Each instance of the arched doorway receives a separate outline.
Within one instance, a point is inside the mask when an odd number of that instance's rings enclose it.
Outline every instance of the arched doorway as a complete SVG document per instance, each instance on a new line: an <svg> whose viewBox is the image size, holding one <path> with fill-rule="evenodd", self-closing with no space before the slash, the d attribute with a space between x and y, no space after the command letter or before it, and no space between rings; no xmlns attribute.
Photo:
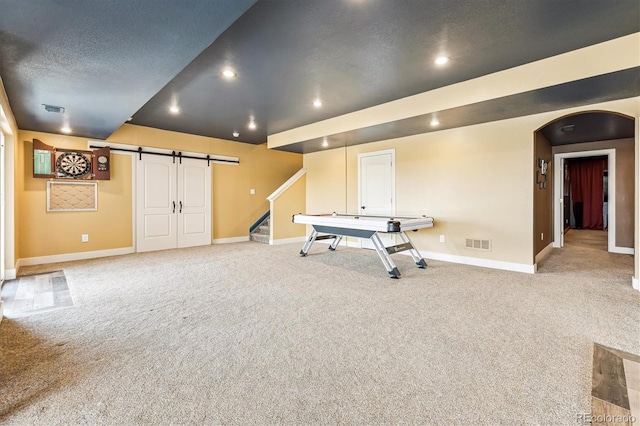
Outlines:
<svg viewBox="0 0 640 426"><path fill-rule="evenodd" d="M634 180L635 155L634 119L618 113L606 111L588 111L561 117L546 124L536 131L534 153L537 162L548 162L551 176L543 176L549 188L540 185L534 186L534 252L536 256L548 246L563 247L565 231L573 229L598 229L606 234L606 248L609 252L633 254L635 185ZM584 189L575 185L581 178L577 171L579 163L600 163L595 171L585 172L585 179L598 185ZM549 241L539 242L541 229L554 235ZM583 224L585 207L589 213L589 224ZM587 175L595 172L597 176Z"/></svg>

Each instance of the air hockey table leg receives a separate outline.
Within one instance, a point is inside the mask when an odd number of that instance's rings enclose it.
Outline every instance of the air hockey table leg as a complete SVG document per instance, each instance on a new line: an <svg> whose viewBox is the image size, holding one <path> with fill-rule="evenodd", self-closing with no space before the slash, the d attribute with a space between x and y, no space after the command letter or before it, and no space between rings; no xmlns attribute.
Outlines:
<svg viewBox="0 0 640 426"><path fill-rule="evenodd" d="M398 269L390 257L385 248L384 244L377 233L374 233L370 238L373 244L375 249L388 272L391 278L398 279L401 275Z"/></svg>
<svg viewBox="0 0 640 426"><path fill-rule="evenodd" d="M334 240L330 245L328 250L335 251L338 245L343 237L342 235L336 235Z"/></svg>
<svg viewBox="0 0 640 426"><path fill-rule="evenodd" d="M312 231L304 245L299 254L303 257L307 255L310 248L318 235L318 232L314 229L312 229Z"/></svg>
<svg viewBox="0 0 640 426"><path fill-rule="evenodd" d="M411 248L409 251L414 261L418 267L423 269L427 267L427 263L420 255L415 246L409 237L404 231L399 234L403 242L410 244Z"/></svg>

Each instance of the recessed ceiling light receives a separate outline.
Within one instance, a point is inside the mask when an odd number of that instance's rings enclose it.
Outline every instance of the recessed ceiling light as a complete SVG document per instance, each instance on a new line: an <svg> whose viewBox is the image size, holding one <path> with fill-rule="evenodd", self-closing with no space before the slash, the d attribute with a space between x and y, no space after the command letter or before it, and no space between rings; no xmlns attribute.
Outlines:
<svg viewBox="0 0 640 426"><path fill-rule="evenodd" d="M237 73L231 69L226 69L222 71L223 78L224 77L230 79L237 77Z"/></svg>
<svg viewBox="0 0 640 426"><path fill-rule="evenodd" d="M72 130L68 125L64 125L60 130L64 133L68 134L72 132Z"/></svg>
<svg viewBox="0 0 640 426"><path fill-rule="evenodd" d="M449 62L450 58L445 56L440 56L436 58L434 62L438 65L443 65Z"/></svg>
<svg viewBox="0 0 640 426"><path fill-rule="evenodd" d="M439 125L441 123L435 118L431 120L430 125L433 127L435 127Z"/></svg>
<svg viewBox="0 0 640 426"><path fill-rule="evenodd" d="M325 148L329 146L327 139L328 138L323 138L322 147L323 147Z"/></svg>
<svg viewBox="0 0 640 426"><path fill-rule="evenodd" d="M240 135L239 132L235 131L233 132L233 136L237 138Z"/></svg>
<svg viewBox="0 0 640 426"><path fill-rule="evenodd" d="M249 129L253 130L257 128L257 126L255 122L254 121L250 121L252 122L249 122L248 127Z"/></svg>
<svg viewBox="0 0 640 426"><path fill-rule="evenodd" d="M180 108L176 105L172 105L169 109L169 111L173 114L178 114L180 112Z"/></svg>
<svg viewBox="0 0 640 426"><path fill-rule="evenodd" d="M319 99L317 99L313 101L313 106L317 108L321 107L322 105L322 101Z"/></svg>

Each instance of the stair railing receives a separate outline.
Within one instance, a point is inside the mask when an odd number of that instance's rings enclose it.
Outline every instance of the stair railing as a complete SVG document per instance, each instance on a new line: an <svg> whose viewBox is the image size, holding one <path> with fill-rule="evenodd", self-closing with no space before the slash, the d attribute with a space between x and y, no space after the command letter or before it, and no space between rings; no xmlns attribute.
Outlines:
<svg viewBox="0 0 640 426"><path fill-rule="evenodd" d="M305 237L306 228L292 223L291 218L293 214L304 212L306 209L306 187L304 182L299 183L299 180L306 175L307 169L303 167L271 194L266 198L270 203L270 215L271 213L269 245L273 245L279 243L291 242Z"/></svg>
<svg viewBox="0 0 640 426"><path fill-rule="evenodd" d="M249 234L250 234L264 222L270 214L270 210L269 210L261 216L255 223L250 226L249 230Z"/></svg>

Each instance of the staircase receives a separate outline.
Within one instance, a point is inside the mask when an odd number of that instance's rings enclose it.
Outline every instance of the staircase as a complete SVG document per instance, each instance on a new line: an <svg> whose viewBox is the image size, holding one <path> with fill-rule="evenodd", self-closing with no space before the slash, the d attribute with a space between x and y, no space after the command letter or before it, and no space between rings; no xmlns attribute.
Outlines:
<svg viewBox="0 0 640 426"><path fill-rule="evenodd" d="M267 216L263 221L250 232L250 240L259 242L269 244L270 236L270 216Z"/></svg>

